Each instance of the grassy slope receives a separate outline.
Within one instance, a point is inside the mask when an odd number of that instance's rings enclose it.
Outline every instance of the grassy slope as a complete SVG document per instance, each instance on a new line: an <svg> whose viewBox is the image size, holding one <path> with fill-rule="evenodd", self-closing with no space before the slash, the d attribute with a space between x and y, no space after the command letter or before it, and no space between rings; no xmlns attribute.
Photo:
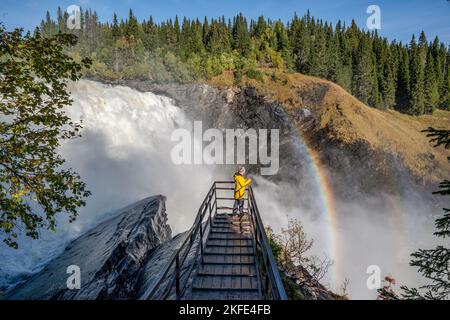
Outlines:
<svg viewBox="0 0 450 320"><path fill-rule="evenodd" d="M405 166L416 176L420 177L427 182L436 182L449 177L450 173L450 165L447 159L450 153L442 148L433 148L425 134L420 131L430 126L437 128L450 128L450 112L439 110L432 115L417 116L410 116L391 110L380 110L366 106L339 86L329 81L296 73L286 73L279 70L261 70L264 74L264 81L258 81L244 77L241 85L252 85L271 99L280 101L285 107L288 112L300 108L307 108L314 112L316 118L314 132L325 128L329 139L347 144L359 143L363 142L371 149L377 151L385 151L401 159ZM233 85L233 73L224 73L211 80L210 84L221 87Z"/></svg>

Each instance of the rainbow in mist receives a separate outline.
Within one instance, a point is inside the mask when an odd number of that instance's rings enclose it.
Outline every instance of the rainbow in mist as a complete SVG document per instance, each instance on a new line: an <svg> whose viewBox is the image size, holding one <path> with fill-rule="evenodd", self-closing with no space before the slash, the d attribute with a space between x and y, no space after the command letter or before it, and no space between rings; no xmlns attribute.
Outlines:
<svg viewBox="0 0 450 320"><path fill-rule="evenodd" d="M319 201L321 208L321 214L327 229L325 235L329 258L333 260L334 264L331 269L331 282L337 284L341 279L338 257L339 257L339 243L337 219L337 213L335 201L332 188L329 179L328 171L321 162L319 154L313 148L309 146L306 139L304 139L299 133L298 138L299 147L305 151L309 161L310 167L313 171L314 179L319 192Z"/></svg>

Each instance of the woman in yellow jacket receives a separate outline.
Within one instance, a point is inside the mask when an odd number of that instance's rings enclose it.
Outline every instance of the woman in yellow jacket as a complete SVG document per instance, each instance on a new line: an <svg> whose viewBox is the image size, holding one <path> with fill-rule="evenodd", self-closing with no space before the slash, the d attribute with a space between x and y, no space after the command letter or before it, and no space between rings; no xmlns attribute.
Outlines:
<svg viewBox="0 0 450 320"><path fill-rule="evenodd" d="M251 184L251 180L250 178L246 179L245 176L246 170L244 166L239 166L238 171L234 176L235 183L235 187L234 198L235 200L233 208L233 214L237 214L238 209L241 216L242 216L244 212L243 213L245 194L245 190L246 186Z"/></svg>

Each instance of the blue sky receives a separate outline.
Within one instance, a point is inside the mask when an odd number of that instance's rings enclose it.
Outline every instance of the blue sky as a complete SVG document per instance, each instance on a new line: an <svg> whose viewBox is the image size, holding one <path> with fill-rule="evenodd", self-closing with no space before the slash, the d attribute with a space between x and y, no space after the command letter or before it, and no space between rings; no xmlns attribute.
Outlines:
<svg viewBox="0 0 450 320"><path fill-rule="evenodd" d="M313 16L336 23L339 19L348 23L354 18L359 26L365 28L368 15L366 11L367 7L372 4L378 5L381 9L381 29L379 33L391 40L396 39L408 43L413 33L418 34L421 30L425 31L429 40L438 35L441 41L450 46L450 0L389 0L374 0L370 1L362 0L300 0L118 0L114 1L100 0L64 0L60 1L44 0L1 0L0 19L7 28L22 27L28 30L34 28L41 20L48 9L54 15L58 6L64 9L73 4L79 5L85 8L91 8L97 11L101 21L111 21L114 11L121 17L126 17L130 7L139 19L148 18L151 14L157 22L176 15L203 18L204 16L213 17L221 16L230 17L240 12L249 17L257 17L262 14L273 19L289 20L296 11L301 16L309 8Z"/></svg>

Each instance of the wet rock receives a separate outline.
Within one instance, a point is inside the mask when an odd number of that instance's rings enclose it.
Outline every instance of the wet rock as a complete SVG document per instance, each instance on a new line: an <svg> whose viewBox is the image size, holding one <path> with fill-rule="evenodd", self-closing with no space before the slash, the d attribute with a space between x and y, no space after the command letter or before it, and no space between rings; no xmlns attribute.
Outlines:
<svg viewBox="0 0 450 320"><path fill-rule="evenodd" d="M138 280L143 266L147 263L154 249L171 239L171 230L167 222L164 196L154 196L142 200L119 211L117 215L111 219L100 224L70 243L64 252L53 260L39 272L33 275L6 295L6 299L132 299L140 289ZM81 290L68 290L66 283L67 279L71 275L66 273L67 267L72 265L79 266L81 273Z"/></svg>

